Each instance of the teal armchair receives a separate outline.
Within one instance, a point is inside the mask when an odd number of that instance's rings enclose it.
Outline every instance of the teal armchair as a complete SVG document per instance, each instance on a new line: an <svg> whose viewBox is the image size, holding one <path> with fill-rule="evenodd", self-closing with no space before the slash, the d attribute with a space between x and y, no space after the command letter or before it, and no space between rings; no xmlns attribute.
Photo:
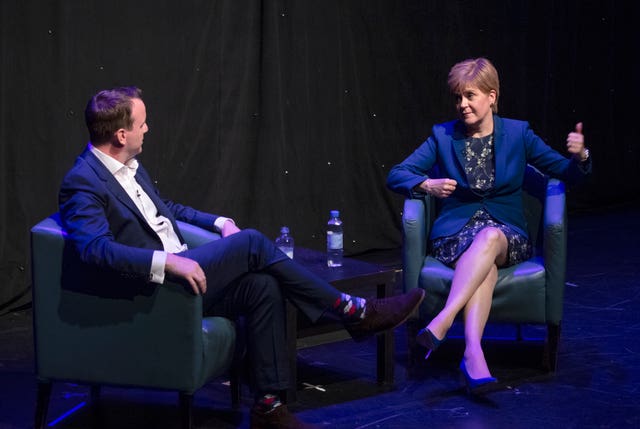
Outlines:
<svg viewBox="0 0 640 429"><path fill-rule="evenodd" d="M127 297L108 297L64 289L61 285L65 233L55 215L38 223L31 231L35 360L38 389L34 428L44 429L52 382L63 381L89 385L95 403L102 385L170 390L179 392L183 428L192 428L192 404L194 392L213 378L232 368L236 351L236 325L224 317L202 317L202 297L194 295L182 286L170 283L150 288L149 293ZM191 248L216 239L218 235L184 223L179 223L180 231ZM236 375L232 375L231 393L234 406L239 402L239 389Z"/></svg>
<svg viewBox="0 0 640 429"><path fill-rule="evenodd" d="M530 237L535 250L532 258L515 266L500 269L488 322L516 324L546 324L547 332L542 365L549 371L555 371L556 365L562 315L566 265L567 221L564 183L556 179L550 179L529 165L526 171L523 196L525 213ZM415 363L420 348L415 342L415 334L444 307L454 271L428 254L427 243L431 226L437 215L437 201L433 196L405 200L402 222L403 236L403 284L405 291L419 287L425 289L426 295L417 316L408 322L409 358L409 368Z"/></svg>

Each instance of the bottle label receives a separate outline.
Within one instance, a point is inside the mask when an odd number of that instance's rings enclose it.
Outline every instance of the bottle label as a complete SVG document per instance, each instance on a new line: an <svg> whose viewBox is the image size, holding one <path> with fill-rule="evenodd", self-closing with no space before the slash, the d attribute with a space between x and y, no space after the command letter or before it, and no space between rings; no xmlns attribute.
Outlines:
<svg viewBox="0 0 640 429"><path fill-rule="evenodd" d="M343 249L343 234L341 233L335 233L331 231L327 231L327 248L330 249Z"/></svg>

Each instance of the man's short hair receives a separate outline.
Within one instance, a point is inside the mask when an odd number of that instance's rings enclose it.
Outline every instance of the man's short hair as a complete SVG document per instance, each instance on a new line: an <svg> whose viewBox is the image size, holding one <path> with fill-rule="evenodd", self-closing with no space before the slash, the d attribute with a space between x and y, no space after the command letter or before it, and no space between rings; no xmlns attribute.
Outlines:
<svg viewBox="0 0 640 429"><path fill-rule="evenodd" d="M85 120L90 136L90 141L96 144L103 143L110 140L118 129L123 128L129 130L133 124L133 120L131 116L132 104L132 99L137 98L142 99L142 90L134 86L121 87L100 91L89 100L85 110Z"/></svg>

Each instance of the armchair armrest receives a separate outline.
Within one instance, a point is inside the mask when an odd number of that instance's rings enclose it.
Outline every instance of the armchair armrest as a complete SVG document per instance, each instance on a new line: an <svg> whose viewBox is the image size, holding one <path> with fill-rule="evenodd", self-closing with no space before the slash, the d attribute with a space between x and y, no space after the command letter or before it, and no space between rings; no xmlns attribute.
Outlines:
<svg viewBox="0 0 640 429"><path fill-rule="evenodd" d="M54 316L47 320L41 320L36 324L38 345L45 353L38 353L38 372L40 376L102 384L143 386L184 391L193 391L202 376L203 361L202 308L202 297L193 295L182 286L170 282L154 288L150 295L140 295L131 300L109 299L60 289Z"/></svg>
<svg viewBox="0 0 640 429"><path fill-rule="evenodd" d="M424 262L426 256L428 235L431 223L427 223L426 214L425 199L407 199L404 203L404 207L402 220L403 242L402 254L404 271L403 274L403 288L405 292L418 287L419 274Z"/></svg>
<svg viewBox="0 0 640 429"><path fill-rule="evenodd" d="M209 231L194 225L189 224L181 221L177 221L180 232L188 246L191 248L199 247L201 245L214 240L220 239L221 237L219 233Z"/></svg>
<svg viewBox="0 0 640 429"><path fill-rule="evenodd" d="M567 244L567 220L565 186L563 182L557 179L550 179L547 184L544 214L544 228L543 253L546 276L546 305L547 311L546 318L548 323L559 324L562 318L562 311L566 272Z"/></svg>

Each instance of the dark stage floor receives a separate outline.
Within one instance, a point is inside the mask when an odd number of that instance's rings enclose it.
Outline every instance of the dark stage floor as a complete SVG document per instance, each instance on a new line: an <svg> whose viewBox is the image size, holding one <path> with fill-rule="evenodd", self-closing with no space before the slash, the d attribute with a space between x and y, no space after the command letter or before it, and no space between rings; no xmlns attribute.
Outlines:
<svg viewBox="0 0 640 429"><path fill-rule="evenodd" d="M462 353L461 340L451 339L426 362L415 378L406 379L406 339L404 327L396 330L396 384L391 388L379 387L375 381L375 340L357 344L347 341L301 350L299 354L299 382L322 386L324 391L311 388L299 392L299 402L291 407L307 421L331 428L573 428L640 428L640 258L639 209L616 209L608 212L572 215L569 224L569 257L564 320L557 373L547 375L538 366L542 346L536 340L542 332L534 327L528 331L533 341L519 346L505 339L510 330L490 325L485 348L490 367L501 382L498 389L481 397L467 397L456 368ZM32 428L35 394L30 310L25 310L0 316L0 429ZM109 388L103 391L104 428L179 428L177 395L173 393ZM237 410L231 409L228 388L222 379L213 381L195 395L195 420L198 428L247 428L251 396L244 387L242 407ZM90 428L88 387L60 383L54 385L49 413L52 428ZM398 264L398 252L384 252L364 256L382 263Z"/></svg>

